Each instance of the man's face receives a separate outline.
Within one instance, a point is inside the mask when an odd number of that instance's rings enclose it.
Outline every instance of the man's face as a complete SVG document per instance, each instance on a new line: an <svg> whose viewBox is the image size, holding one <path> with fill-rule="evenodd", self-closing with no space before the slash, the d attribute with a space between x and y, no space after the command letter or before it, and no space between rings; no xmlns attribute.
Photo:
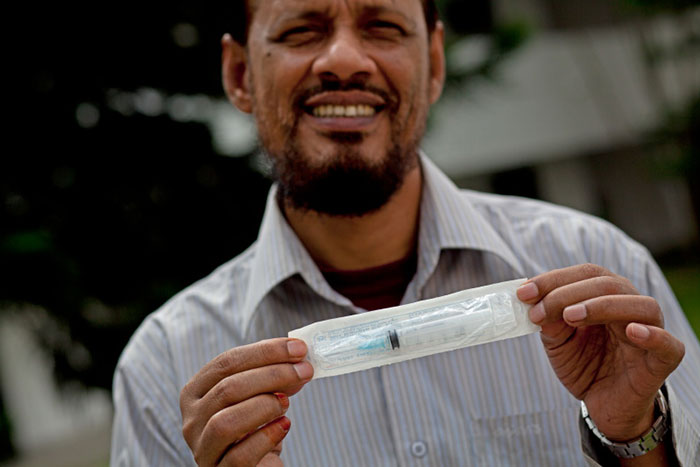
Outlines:
<svg viewBox="0 0 700 467"><path fill-rule="evenodd" d="M429 37L420 0L259 0L255 3L248 39L245 69L242 79L257 123L261 143L272 159L281 194L294 206L337 215L360 215L381 207L400 186L406 173L417 165L417 148L424 131L429 106L440 94L443 76L442 36L440 29Z"/></svg>

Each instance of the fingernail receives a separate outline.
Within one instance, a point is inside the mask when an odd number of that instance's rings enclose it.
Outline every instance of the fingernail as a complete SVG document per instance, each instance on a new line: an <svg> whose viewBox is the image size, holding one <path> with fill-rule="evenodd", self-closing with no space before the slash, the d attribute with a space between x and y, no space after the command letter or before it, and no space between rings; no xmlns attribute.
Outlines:
<svg viewBox="0 0 700 467"><path fill-rule="evenodd" d="M311 378L313 374L313 368L309 362L303 361L293 365L296 372L300 380L307 380Z"/></svg>
<svg viewBox="0 0 700 467"><path fill-rule="evenodd" d="M307 350L306 345L303 341L295 339L296 340L289 340L287 344L288 350L290 357L301 357L305 355Z"/></svg>
<svg viewBox="0 0 700 467"><path fill-rule="evenodd" d="M544 320L546 315L543 304L540 302L531 308L529 312L529 318L533 323L537 324Z"/></svg>
<svg viewBox="0 0 700 467"><path fill-rule="evenodd" d="M289 400L287 396L283 393L274 393L274 394L279 400L280 404L285 411L289 406Z"/></svg>
<svg viewBox="0 0 700 467"><path fill-rule="evenodd" d="M291 421L288 417L283 417L279 419L279 423L284 432L288 432L291 426Z"/></svg>
<svg viewBox="0 0 700 467"><path fill-rule="evenodd" d="M519 299L523 301L527 301L531 300L535 298L539 295L539 291L537 286L534 282L530 282L521 286L517 289L516 293Z"/></svg>
<svg viewBox="0 0 700 467"><path fill-rule="evenodd" d="M641 340L646 339L650 336L650 331L647 327L640 324L634 323L629 323L629 331L632 336L636 338Z"/></svg>
<svg viewBox="0 0 700 467"><path fill-rule="evenodd" d="M563 312L564 317L567 321L572 322L580 321L586 318L587 314L586 308L584 304L577 304L566 307Z"/></svg>

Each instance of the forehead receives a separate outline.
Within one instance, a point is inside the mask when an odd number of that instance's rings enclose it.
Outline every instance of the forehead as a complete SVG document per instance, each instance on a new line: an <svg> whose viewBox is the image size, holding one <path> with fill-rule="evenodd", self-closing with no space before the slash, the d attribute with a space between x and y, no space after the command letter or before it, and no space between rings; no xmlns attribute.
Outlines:
<svg viewBox="0 0 700 467"><path fill-rule="evenodd" d="M312 11L324 14L328 16L334 16L341 10L346 9L352 13L358 13L369 9L376 10L396 10L404 12L415 11L416 6L421 7L418 11L422 11L422 0L248 0L254 16L262 12L266 16L275 16L281 12L290 13Z"/></svg>

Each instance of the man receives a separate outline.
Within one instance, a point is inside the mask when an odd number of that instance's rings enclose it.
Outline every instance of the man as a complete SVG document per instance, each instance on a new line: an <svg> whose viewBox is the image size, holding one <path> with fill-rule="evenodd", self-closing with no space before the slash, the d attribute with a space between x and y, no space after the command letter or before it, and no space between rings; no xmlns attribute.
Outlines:
<svg viewBox="0 0 700 467"><path fill-rule="evenodd" d="M115 418L112 465L265 465L432 465L582 465L587 461L618 462L619 447L606 448L600 436L628 446L635 457L619 460L626 465L659 465L697 462L700 422L699 374L700 349L667 285L646 251L609 225L579 213L533 201L458 191L418 150L429 108L440 96L444 78L443 30L430 0L252 0L245 34L223 37L223 81L229 98L240 110L254 114L262 145L273 162L275 180L257 242L247 251L177 296L145 321L125 351L114 378ZM413 360L386 367L310 382L313 374L303 342L284 338L289 330L320 320L437 296L474 286L527 276L532 278L517 291L522 300L533 305L528 317L542 326L541 337L533 335ZM652 450L645 454L638 440L653 428L662 439L646 440ZM583 423L577 398L585 401L593 430Z"/></svg>

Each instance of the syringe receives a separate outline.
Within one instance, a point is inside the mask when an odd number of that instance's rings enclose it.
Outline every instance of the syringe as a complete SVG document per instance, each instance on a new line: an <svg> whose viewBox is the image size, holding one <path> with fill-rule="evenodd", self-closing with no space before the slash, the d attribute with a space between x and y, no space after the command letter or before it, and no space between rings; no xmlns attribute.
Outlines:
<svg viewBox="0 0 700 467"><path fill-rule="evenodd" d="M495 336L508 331L516 326L511 297L506 294L493 294L483 299L467 303L463 302L449 306L415 312L389 320L384 320L316 335L312 358L314 364L326 369L336 368L340 366L353 365L366 360L381 358L383 353L390 358L400 352L411 352L427 348L453 348L458 345L466 345L471 341Z"/></svg>

